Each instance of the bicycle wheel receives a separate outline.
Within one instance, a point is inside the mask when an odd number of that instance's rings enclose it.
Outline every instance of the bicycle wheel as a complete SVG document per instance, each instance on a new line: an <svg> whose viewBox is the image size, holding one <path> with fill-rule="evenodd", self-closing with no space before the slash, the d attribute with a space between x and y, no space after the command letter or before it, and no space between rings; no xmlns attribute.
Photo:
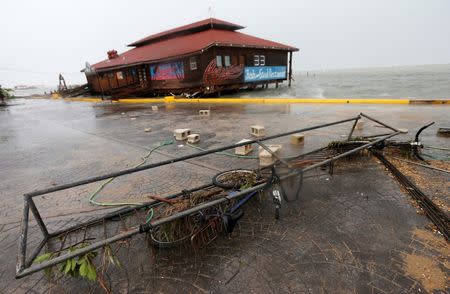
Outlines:
<svg viewBox="0 0 450 294"><path fill-rule="evenodd" d="M225 171L219 173L213 177L212 181L215 186L226 189L237 189L243 186L253 185L259 177L257 173L251 170L243 169L237 169L233 170Z"/></svg>

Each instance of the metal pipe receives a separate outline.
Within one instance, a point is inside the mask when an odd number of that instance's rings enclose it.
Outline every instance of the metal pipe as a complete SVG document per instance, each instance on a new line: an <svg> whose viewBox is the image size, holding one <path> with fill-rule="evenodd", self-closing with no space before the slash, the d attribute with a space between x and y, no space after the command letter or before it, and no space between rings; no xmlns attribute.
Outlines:
<svg viewBox="0 0 450 294"><path fill-rule="evenodd" d="M43 221L41 216L36 207L33 199L31 198L28 199L31 211L35 218L44 236L44 238L47 238L49 234L45 224Z"/></svg>
<svg viewBox="0 0 450 294"><path fill-rule="evenodd" d="M365 136L362 138L368 139L378 137L389 135L391 133L384 133L380 134L372 135Z"/></svg>
<svg viewBox="0 0 450 294"><path fill-rule="evenodd" d="M19 250L18 263L15 271L19 271L23 269L25 265L26 258L27 240L28 227L29 211L29 204L28 199L24 197L24 204L22 222L21 227L21 231L19 243Z"/></svg>
<svg viewBox="0 0 450 294"><path fill-rule="evenodd" d="M398 157L392 156L391 157L397 160L405 162L411 164L419 166L430 169L446 173L450 174L450 171L448 170L437 168L432 166L419 163L412 161L406 160Z"/></svg>
<svg viewBox="0 0 450 294"><path fill-rule="evenodd" d="M331 158L321 162L314 164L303 169L303 172L305 172L313 169L327 164L332 162L336 160L357 152L361 150L372 146L380 142L397 135L401 133L402 132L398 131L391 134L371 142L358 147L349 151L343 153Z"/></svg>
<svg viewBox="0 0 450 294"><path fill-rule="evenodd" d="M141 171L177 162L214 153L237 147L239 147L259 141L255 139L240 143L237 143L200 152L155 163L139 166L141 167L132 168L112 173L94 177L46 189L40 190L25 194L23 195L29 198L41 195L63 190L99 181L108 179L113 177L117 177ZM291 131L275 135L269 136L259 140L264 141L281 137L293 134L317 129L335 125L355 120L357 117L351 118L334 122L305 128Z"/></svg>
<svg viewBox="0 0 450 294"><path fill-rule="evenodd" d="M379 124L396 132L399 132L399 130L378 120L371 117L363 113L360 113L360 115Z"/></svg>
<svg viewBox="0 0 450 294"><path fill-rule="evenodd" d="M350 140L352 136L356 126L360 118L360 116L358 116L358 117L355 121L348 136L347 141L351 141Z"/></svg>
<svg viewBox="0 0 450 294"><path fill-rule="evenodd" d="M31 255L28 261L26 261L25 267L29 267L33 262L34 260L40 252L48 240L48 238L46 237L44 237L36 248Z"/></svg>

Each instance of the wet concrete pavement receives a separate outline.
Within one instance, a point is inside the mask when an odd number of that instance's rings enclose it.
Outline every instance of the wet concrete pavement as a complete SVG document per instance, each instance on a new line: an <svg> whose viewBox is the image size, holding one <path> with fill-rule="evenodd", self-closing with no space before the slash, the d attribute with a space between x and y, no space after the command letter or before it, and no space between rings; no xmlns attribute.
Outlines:
<svg viewBox="0 0 450 294"><path fill-rule="evenodd" d="M194 254L185 248L171 251L149 249L145 236L134 237L127 248L118 252L125 267L108 269L109 282L114 292L163 292L206 292L223 293L236 292L277 293L281 292L310 293L341 292L384 293L445 291L449 284L430 283L417 277L409 267L407 256L420 255L433 260L446 278L449 272L448 245L441 246L437 240L423 239L423 233L431 222L417 213L409 198L378 163L364 159L339 168L334 176L318 176L308 179L300 201L283 209L281 221L274 221L272 203L263 197L252 205L232 236L219 238L209 247ZM361 111L396 127L409 129L410 133L398 138L410 139L421 126L431 121L443 126L450 125L450 106L404 105L213 105L177 104L159 105L159 111L152 110L150 105L97 104L48 100L16 100L13 106L0 109L0 200L0 243L3 249L0 255L0 292L101 292L99 285L75 279L49 281L41 273L16 281L14 276L23 193L69 182L133 166L140 162L140 158L158 143L172 138L173 128L190 128L201 136L200 148L211 148L238 141L249 136L250 125L257 124L265 125L268 135L355 116ZM166 195L208 182L219 171L238 167L256 167L256 160L245 160L216 154L120 178L102 191L100 199L106 201L147 201L149 195ZM88 203L87 198L98 185L90 185L51 194L35 201L51 229L61 228L99 213L99 208ZM348 135L351 122L339 126L307 132L305 146L292 147L287 138L272 141L283 144L282 156L308 151ZM149 163L195 152L193 148L178 143L161 148L150 156ZM422 142L439 146L448 146L448 138L436 137L434 128L423 133ZM357 131L356 136L383 133L384 129L366 121L364 131ZM39 241L37 228L34 224L30 229L30 246ZM198 109L212 109L210 118L198 118ZM144 132L150 126L152 132Z"/></svg>

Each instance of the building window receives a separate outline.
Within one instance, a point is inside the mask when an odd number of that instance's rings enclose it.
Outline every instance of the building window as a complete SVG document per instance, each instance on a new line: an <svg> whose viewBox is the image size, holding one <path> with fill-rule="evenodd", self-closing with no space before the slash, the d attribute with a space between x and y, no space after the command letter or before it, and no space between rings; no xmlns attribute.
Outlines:
<svg viewBox="0 0 450 294"><path fill-rule="evenodd" d="M123 74L123 72L122 71L118 71L116 74L118 80L123 80L124 79Z"/></svg>
<svg viewBox="0 0 450 294"><path fill-rule="evenodd" d="M225 67L229 67L231 64L230 56L229 55L225 55L224 58L224 65Z"/></svg>
<svg viewBox="0 0 450 294"><path fill-rule="evenodd" d="M190 69L191 71L196 70L197 70L197 61L196 57L190 57Z"/></svg>
<svg viewBox="0 0 450 294"><path fill-rule="evenodd" d="M223 66L222 63L222 57L221 55L217 55L216 58L216 65L218 68Z"/></svg>
<svg viewBox="0 0 450 294"><path fill-rule="evenodd" d="M265 57L264 55L260 55L259 58L259 65L261 66L265 66L266 60L265 61Z"/></svg>
<svg viewBox="0 0 450 294"><path fill-rule="evenodd" d="M260 64L259 59L259 55L254 55L254 66L259 66Z"/></svg>

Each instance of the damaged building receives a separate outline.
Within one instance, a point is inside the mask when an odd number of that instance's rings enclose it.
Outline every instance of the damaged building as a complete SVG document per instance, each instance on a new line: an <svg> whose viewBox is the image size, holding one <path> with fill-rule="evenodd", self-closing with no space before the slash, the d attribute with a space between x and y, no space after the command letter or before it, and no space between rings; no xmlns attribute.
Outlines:
<svg viewBox="0 0 450 294"><path fill-rule="evenodd" d="M90 91L96 94L109 95L115 98L133 96L184 95L190 97L215 94L219 94L224 91L248 88L252 89L258 86L266 87L270 84L277 85L287 80L290 86L292 78L292 53L299 50L294 47L256 37L239 32L243 26L212 18L151 35L128 45L133 48L119 55L115 50L108 51L108 58L91 66L87 65L84 70Z"/></svg>

